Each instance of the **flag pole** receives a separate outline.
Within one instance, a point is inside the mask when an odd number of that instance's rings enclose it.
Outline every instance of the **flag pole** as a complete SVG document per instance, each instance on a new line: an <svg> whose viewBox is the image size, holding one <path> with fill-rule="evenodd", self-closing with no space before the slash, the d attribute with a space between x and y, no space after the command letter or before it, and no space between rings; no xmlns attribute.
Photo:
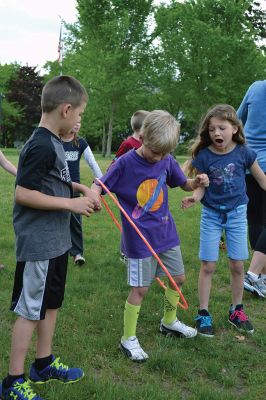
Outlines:
<svg viewBox="0 0 266 400"><path fill-rule="evenodd" d="M63 62L63 39L62 35L63 27L63 20L60 15L59 17L61 22L60 23L60 32L59 36L58 51L58 60L60 68L60 76L62 76Z"/></svg>

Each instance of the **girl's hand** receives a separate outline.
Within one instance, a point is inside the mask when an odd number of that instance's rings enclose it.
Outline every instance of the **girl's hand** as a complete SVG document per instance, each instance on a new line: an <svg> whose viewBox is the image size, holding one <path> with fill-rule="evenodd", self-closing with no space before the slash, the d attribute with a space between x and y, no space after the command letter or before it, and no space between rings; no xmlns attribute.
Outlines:
<svg viewBox="0 0 266 400"><path fill-rule="evenodd" d="M183 198L181 202L181 207L182 209L186 209L191 207L194 206L197 201L193 196L190 196Z"/></svg>
<svg viewBox="0 0 266 400"><path fill-rule="evenodd" d="M209 180L208 175L203 173L204 174L198 174L195 178L195 185L196 189L198 187L208 187L209 185Z"/></svg>

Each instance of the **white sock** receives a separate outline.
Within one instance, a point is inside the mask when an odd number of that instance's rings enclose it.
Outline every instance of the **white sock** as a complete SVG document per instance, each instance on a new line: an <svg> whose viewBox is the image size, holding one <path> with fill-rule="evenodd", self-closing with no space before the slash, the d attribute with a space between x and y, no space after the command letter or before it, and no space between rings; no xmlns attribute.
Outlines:
<svg viewBox="0 0 266 400"><path fill-rule="evenodd" d="M259 279L259 275L255 274L252 272L249 271L247 272L250 277L255 281Z"/></svg>

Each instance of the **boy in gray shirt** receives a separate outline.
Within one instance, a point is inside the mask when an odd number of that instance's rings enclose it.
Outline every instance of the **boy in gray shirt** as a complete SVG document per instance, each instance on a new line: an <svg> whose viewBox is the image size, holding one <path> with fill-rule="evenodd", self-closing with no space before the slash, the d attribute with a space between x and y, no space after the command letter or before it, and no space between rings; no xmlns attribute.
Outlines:
<svg viewBox="0 0 266 400"><path fill-rule="evenodd" d="M70 131L73 126L80 121L88 100L88 96L84 87L74 77L60 76L52 79L44 86L41 99L42 113L40 124L25 145L20 156L16 183L15 200L13 219L16 238L16 252L17 262L11 308L18 316L13 329L9 373L0 386L0 397L4 400L16 398L18 400L42 400L32 389L29 382L42 383L55 379L65 383L72 383L82 378L84 374L82 369L68 367L52 354L52 340L56 323L57 312L63 301L67 269L68 251L71 247L70 228L70 211L88 216L100 209L100 198L86 186L71 181L63 148L60 138L60 134ZM36 328L37 334L37 352L35 361L31 366L28 382L24 375L24 365L33 332ZM83 197L72 198L73 191L82 193Z"/></svg>

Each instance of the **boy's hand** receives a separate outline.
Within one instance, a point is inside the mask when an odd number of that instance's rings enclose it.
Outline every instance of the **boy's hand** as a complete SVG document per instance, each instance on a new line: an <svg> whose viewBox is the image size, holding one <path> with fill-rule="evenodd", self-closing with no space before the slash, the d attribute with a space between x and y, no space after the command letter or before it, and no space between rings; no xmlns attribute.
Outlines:
<svg viewBox="0 0 266 400"><path fill-rule="evenodd" d="M193 196L190 196L183 198L181 202L181 207L182 209L186 209L191 207L194 206L197 201Z"/></svg>
<svg viewBox="0 0 266 400"><path fill-rule="evenodd" d="M196 189L198 187L208 187L209 185L209 180L208 175L203 173L204 174L198 174L195 178L195 185Z"/></svg>
<svg viewBox="0 0 266 400"><path fill-rule="evenodd" d="M83 192L84 197L86 197L91 200L94 204L94 211L100 211L102 208L101 203L101 199L99 193L98 193L91 189L86 187L86 188Z"/></svg>
<svg viewBox="0 0 266 400"><path fill-rule="evenodd" d="M94 212L99 210L95 204L95 202L88 197L83 196L85 197L78 197L70 199L70 211L77 214L81 214L87 216L87 217L91 216Z"/></svg>

